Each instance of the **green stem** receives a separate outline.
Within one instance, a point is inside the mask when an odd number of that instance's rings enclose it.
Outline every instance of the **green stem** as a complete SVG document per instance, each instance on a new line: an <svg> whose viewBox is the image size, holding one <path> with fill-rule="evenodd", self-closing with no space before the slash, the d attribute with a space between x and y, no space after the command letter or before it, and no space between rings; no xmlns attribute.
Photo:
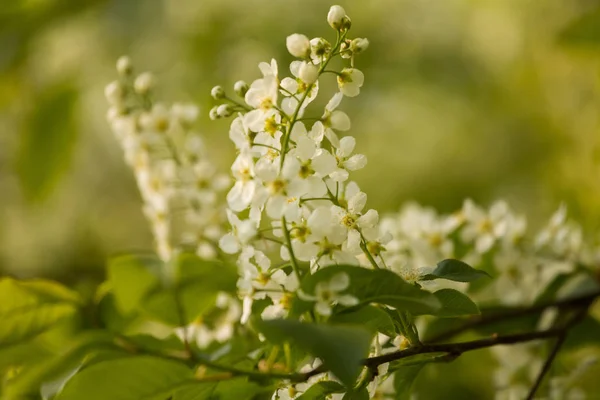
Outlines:
<svg viewBox="0 0 600 400"><path fill-rule="evenodd" d="M281 218L282 229L284 236L285 240L285 244L288 249L291 264L294 272L299 282L301 278L300 271L296 257L295 257L291 241L291 238L289 230L287 228L285 216Z"/></svg>

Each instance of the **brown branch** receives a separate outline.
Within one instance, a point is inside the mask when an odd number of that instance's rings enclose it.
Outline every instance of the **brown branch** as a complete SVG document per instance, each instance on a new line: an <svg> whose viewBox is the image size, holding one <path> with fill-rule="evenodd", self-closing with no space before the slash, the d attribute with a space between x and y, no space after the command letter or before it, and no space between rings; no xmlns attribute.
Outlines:
<svg viewBox="0 0 600 400"><path fill-rule="evenodd" d="M533 400L535 395L535 394L541 385L545 376L549 371L553 362L556 357L566 338L566 332L562 333L564 334L559 335L552 349L532 387L526 399L527 400Z"/></svg>
<svg viewBox="0 0 600 400"><path fill-rule="evenodd" d="M468 330L482 326L488 325L506 320L524 316L537 314L549 308L555 307L561 309L576 308L583 307L587 308L592 301L600 296L600 290L587 295L573 298L564 299L549 303L537 304L530 307L522 308L516 308L486 315L481 315L472 317L466 321L464 325L446 331L427 339L426 342L433 343L449 339Z"/></svg>
<svg viewBox="0 0 600 400"><path fill-rule="evenodd" d="M458 343L436 344L425 344L371 358L364 360L364 365L370 368L378 367L378 365L398 360L419 354L443 352L456 356L468 351L476 350L502 344L514 344L549 338L556 337L564 333L565 328L554 328L546 330L500 336L496 335L491 337L467 342Z"/></svg>
<svg viewBox="0 0 600 400"><path fill-rule="evenodd" d="M559 335L550 352L532 387L526 400L532 400L540 387L545 377L549 371L569 332L569 329L580 322L587 314L588 309L592 301L589 301L585 306L578 310L574 317L565 325L563 333Z"/></svg>

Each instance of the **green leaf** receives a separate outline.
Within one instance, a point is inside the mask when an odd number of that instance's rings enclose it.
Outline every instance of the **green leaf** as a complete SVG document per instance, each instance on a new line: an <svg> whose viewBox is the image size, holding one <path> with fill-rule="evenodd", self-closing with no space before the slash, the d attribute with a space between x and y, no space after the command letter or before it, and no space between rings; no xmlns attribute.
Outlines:
<svg viewBox="0 0 600 400"><path fill-rule="evenodd" d="M130 314L137 311L152 319L158 320L169 325L178 326L191 322L214 306L217 295L222 291L234 292L237 278L235 270L229 266L219 262L205 261L194 255L183 253L174 262L174 275L173 282L167 284L166 273L168 267L156 257L152 256L129 255L116 258L109 263L108 269L109 277L118 310L125 314Z"/></svg>
<svg viewBox="0 0 600 400"><path fill-rule="evenodd" d="M566 350L570 350L579 349L590 346L600 346L600 322L589 315L571 329L568 332L563 348Z"/></svg>
<svg viewBox="0 0 600 400"><path fill-rule="evenodd" d="M297 396L297 400L318 400L325 399L327 395L335 393L343 393L346 389L342 385L337 382L333 381L321 381L314 384L307 390L303 394L298 397Z"/></svg>
<svg viewBox="0 0 600 400"><path fill-rule="evenodd" d="M23 131L20 136L21 140L17 160L17 172L24 195L30 201L41 200L48 196L59 178L68 168L72 155L77 136L77 129L74 117L77 100L77 90L68 84L58 84L44 89L39 95L35 102L35 106L25 122Z"/></svg>
<svg viewBox="0 0 600 400"><path fill-rule="evenodd" d="M138 356L101 362L84 369L69 380L63 389L55 399L60 400L145 400L160 393L165 393L165 399L169 393L193 378L192 371L182 364L177 362L149 356Z"/></svg>
<svg viewBox="0 0 600 400"><path fill-rule="evenodd" d="M110 259L108 265L108 278L115 296L116 304L120 311L126 314L135 310L150 291L160 286L161 267L163 268L162 262L156 257L143 255L126 255Z"/></svg>
<svg viewBox="0 0 600 400"><path fill-rule="evenodd" d="M217 385L217 382L205 382L203 383L198 383L187 385L181 388L174 391L173 394L172 400L206 400L210 399Z"/></svg>
<svg viewBox="0 0 600 400"><path fill-rule="evenodd" d="M556 293L556 299L559 300L582 297L596 293L600 290L600 286L596 280L593 277L586 273L579 273L569 279L565 283Z"/></svg>
<svg viewBox="0 0 600 400"><path fill-rule="evenodd" d="M387 313L379 307L369 305L358 308L358 309L340 313L333 315L329 320L329 322L337 324L357 324L377 332L381 332L389 336L395 336L396 334L393 321Z"/></svg>
<svg viewBox="0 0 600 400"><path fill-rule="evenodd" d="M110 352L114 354L118 352L120 356L129 355L115 345L114 336L104 331L87 331L71 339L70 343L62 349L61 353L56 356L31 364L15 377L8 382L3 389L3 399L7 400L27 398L33 396L41 390L48 395L43 398L49 398L60 390L66 381L85 364L96 361L99 353Z"/></svg>
<svg viewBox="0 0 600 400"><path fill-rule="evenodd" d="M433 294L408 283L392 271L382 269L374 270L353 266L336 265L319 270L315 274L306 276L301 283L303 292L313 294L318 282L330 280L335 274L346 273L350 279L350 284L345 293L355 296L363 304L375 303L388 305L404 311L408 311L414 314L433 314L442 306ZM292 315L299 315L313 307L314 303L296 298L292 306Z"/></svg>
<svg viewBox="0 0 600 400"><path fill-rule="evenodd" d="M388 368L388 372L393 372L401 368L419 365L422 365L430 363L447 362L457 357L453 356L445 352L437 352L435 353L427 353L419 354L409 357L404 358L394 361L390 363Z"/></svg>
<svg viewBox="0 0 600 400"><path fill-rule="evenodd" d="M442 308L436 312L435 316L442 317L454 317L470 315L480 314L478 306L466 295L454 289L442 289L434 292L434 294L441 304Z"/></svg>
<svg viewBox="0 0 600 400"><path fill-rule="evenodd" d="M396 393L396 400L410 400L411 396L411 389L414 382L420 372L427 363L424 363L411 366L405 366L397 370L394 374L394 386Z"/></svg>
<svg viewBox="0 0 600 400"><path fill-rule="evenodd" d="M344 395L342 399L347 400L369 400L370 396L368 391L366 387L364 387L356 391L350 391L344 394Z"/></svg>
<svg viewBox="0 0 600 400"><path fill-rule="evenodd" d="M213 398L225 400L229 399L250 400L255 398L260 394L270 389L262 387L256 383L249 381L248 378L238 378L221 382L217 385L213 393Z"/></svg>
<svg viewBox="0 0 600 400"><path fill-rule="evenodd" d="M560 34L558 39L565 44L574 45L600 45L600 8L596 8L572 21Z"/></svg>
<svg viewBox="0 0 600 400"><path fill-rule="evenodd" d="M349 388L353 385L362 367L361 361L368 355L373 334L364 327L349 325L312 324L291 320L277 320L263 321L256 319L254 323L258 330L272 343L279 344L288 341L323 361L325 367L329 370Z"/></svg>
<svg viewBox="0 0 600 400"><path fill-rule="evenodd" d="M447 259L438 263L435 269L430 273L423 276L420 280L426 280L443 279L460 282L471 282L485 276L491 277L488 273L482 270L478 270L461 261L453 259Z"/></svg>
<svg viewBox="0 0 600 400"><path fill-rule="evenodd" d="M0 348L15 345L31 339L62 322L70 319L73 320L78 315L79 298L75 293L55 283L46 281L38 281L22 282L9 278L2 278L0 282L0 332Z"/></svg>

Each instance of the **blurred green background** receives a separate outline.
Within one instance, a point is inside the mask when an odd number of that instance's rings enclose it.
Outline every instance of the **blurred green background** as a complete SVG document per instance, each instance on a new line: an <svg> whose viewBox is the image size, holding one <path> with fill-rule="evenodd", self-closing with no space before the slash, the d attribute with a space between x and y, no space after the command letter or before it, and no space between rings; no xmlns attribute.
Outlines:
<svg viewBox="0 0 600 400"><path fill-rule="evenodd" d="M600 229L599 129L600 91L600 9L596 0L357 0L340 2L354 22L351 37L368 37L371 47L357 59L357 67L366 73L365 85L359 97L345 101L342 107L351 116L359 150L369 157L369 165L355 177L369 196L369 204L382 212L397 210L402 203L412 199L448 212L460 207L465 196L485 204L499 197L508 199L517 211L529 213L534 224L547 217L564 200L589 231ZM89 285L102 278L105 257L120 252L151 249L151 238L141 212L136 186L105 120L104 85L115 78L114 63L120 55L129 53L138 69L154 71L159 81L158 97L168 101L195 101L203 110L200 126L215 160L225 171L235 154L228 138L228 121L210 122L207 112L213 104L208 92L216 83L229 87L239 78L250 82L258 76L257 62L277 58L283 75L291 58L285 47L285 36L295 32L332 38L333 34L325 19L330 4L321 0L161 0L135 1L109 0L2 0L0 6L0 273L21 277L46 276L77 285ZM484 383L479 382L462 394L472 399ZM439 374L462 370L446 365L429 373ZM478 379L470 368L463 375L465 381Z"/></svg>

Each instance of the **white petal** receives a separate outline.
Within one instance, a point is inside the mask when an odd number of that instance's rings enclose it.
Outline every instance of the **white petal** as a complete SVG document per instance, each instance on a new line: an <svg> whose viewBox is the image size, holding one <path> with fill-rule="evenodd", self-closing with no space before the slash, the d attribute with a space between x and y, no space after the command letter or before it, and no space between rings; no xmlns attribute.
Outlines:
<svg viewBox="0 0 600 400"><path fill-rule="evenodd" d="M299 157L303 162L312 158L316 150L316 143L311 139L306 136L300 136L296 142L296 149Z"/></svg>
<svg viewBox="0 0 600 400"><path fill-rule="evenodd" d="M330 117L331 127L336 130L341 131L348 131L351 127L351 123L350 119L347 114L341 111L334 111Z"/></svg>
<svg viewBox="0 0 600 400"><path fill-rule="evenodd" d="M343 93L339 92L332 97L328 103L325 108L326 110L331 112L337 108L341 102L343 98Z"/></svg>
<svg viewBox="0 0 600 400"><path fill-rule="evenodd" d="M348 200L348 208L350 212L354 214L359 213L360 213L366 204L367 198L367 196L365 192L360 192L358 193Z"/></svg>
<svg viewBox="0 0 600 400"><path fill-rule="evenodd" d="M349 276L345 273L338 273L331 278L328 285L329 289L332 291L338 292L347 289L350 284L350 280Z"/></svg>
<svg viewBox="0 0 600 400"><path fill-rule="evenodd" d="M336 299L339 304L349 307L359 304L359 300L355 297L351 295L346 294L338 297Z"/></svg>
<svg viewBox="0 0 600 400"><path fill-rule="evenodd" d="M305 125L301 122L297 122L292 129L290 136L293 141L297 142L303 136L307 136L307 131Z"/></svg>
<svg viewBox="0 0 600 400"><path fill-rule="evenodd" d="M358 218L357 223L360 228L369 228L373 227L378 223L379 217L378 213L375 209L370 209L364 214L360 217Z"/></svg>
<svg viewBox="0 0 600 400"><path fill-rule="evenodd" d="M359 154L355 154L357 155L354 155L344 162L344 167L349 170L353 171L361 169L365 167L367 163L367 158L365 155Z"/></svg>
<svg viewBox="0 0 600 400"><path fill-rule="evenodd" d="M314 176L309 177L305 180L307 183L306 193L307 197L314 197L316 198L324 196L327 192L327 188L325 184L322 179L318 177L313 175Z"/></svg>
<svg viewBox="0 0 600 400"><path fill-rule="evenodd" d="M316 155L312 158L311 165L317 174L318 173L320 176L324 177L336 170L337 166L337 162L334 156L325 149L318 149Z"/></svg>
<svg viewBox="0 0 600 400"><path fill-rule="evenodd" d="M356 145L356 141L354 137L350 136L346 136L340 140L340 145L338 149L338 155L344 157L348 157L353 151Z"/></svg>
<svg viewBox="0 0 600 400"><path fill-rule="evenodd" d="M323 316L330 316L332 312L331 307L330 305L326 303L318 302L315 307L315 311L319 314Z"/></svg>
<svg viewBox="0 0 600 400"><path fill-rule="evenodd" d="M236 237L231 233L229 233L225 235L219 240L219 246L223 251L224 252L228 254L234 254L238 252L240 248L239 244Z"/></svg>
<svg viewBox="0 0 600 400"><path fill-rule="evenodd" d="M356 182L352 181L353 182L349 182L346 186L345 193L345 198L348 199L352 198L354 196L360 192L360 188Z"/></svg>
<svg viewBox="0 0 600 400"><path fill-rule="evenodd" d="M360 93L360 89L358 86L351 84L345 84L339 87L341 93L348 97L356 97Z"/></svg>
<svg viewBox="0 0 600 400"><path fill-rule="evenodd" d="M270 198L267 202L266 208L267 214L270 218L277 219L281 218L283 216L284 206L286 199L284 196L279 195Z"/></svg>

